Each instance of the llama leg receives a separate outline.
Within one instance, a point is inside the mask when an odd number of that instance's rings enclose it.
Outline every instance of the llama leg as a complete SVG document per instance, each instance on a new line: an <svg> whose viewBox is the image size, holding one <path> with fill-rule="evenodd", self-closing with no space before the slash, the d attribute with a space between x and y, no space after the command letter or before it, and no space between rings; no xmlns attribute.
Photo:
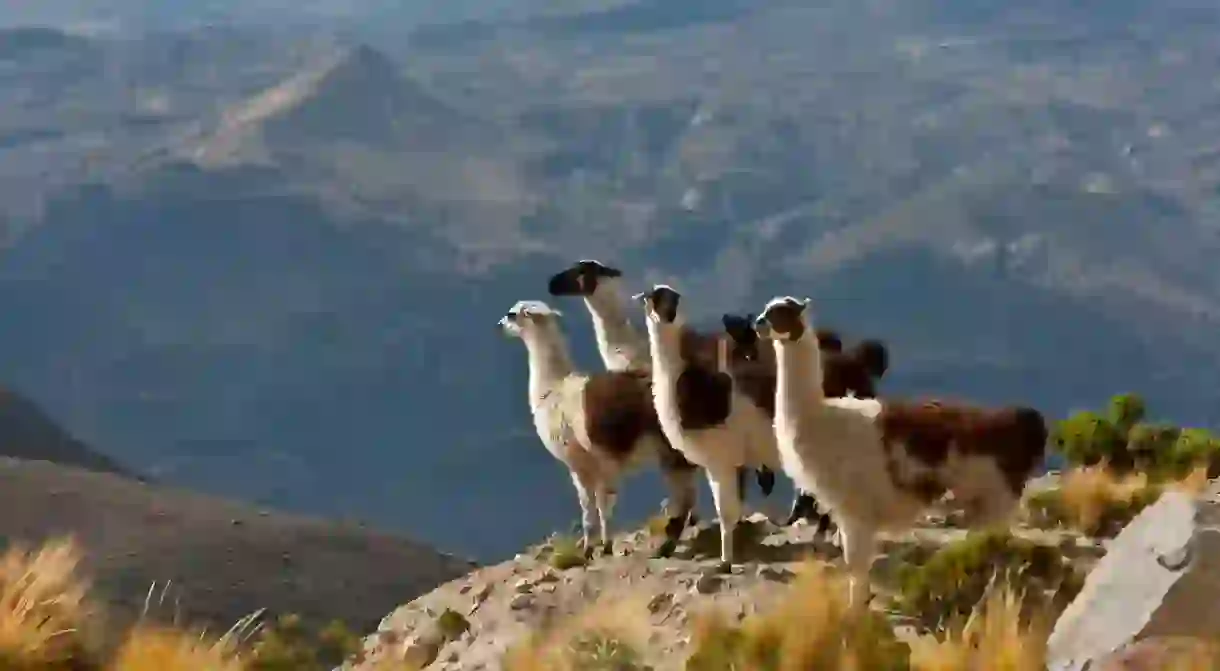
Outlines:
<svg viewBox="0 0 1220 671"><path fill-rule="evenodd" d="M596 501L598 513L601 548L602 555L613 555L612 537L609 531L609 524L617 499L617 491L613 485L606 485L596 490Z"/></svg>
<svg viewBox="0 0 1220 671"><path fill-rule="evenodd" d="M594 493L595 489L587 476L580 473L574 472L571 477L577 492L582 514L582 528L581 547L587 557L592 557L593 547L591 537L593 527L601 524L600 515L595 504Z"/></svg>
<svg viewBox="0 0 1220 671"><path fill-rule="evenodd" d="M696 477L696 468L665 468L662 473L669 495L670 503L667 512L668 519L665 528L665 540L655 553L656 557L669 557L675 551L683 530L689 521L694 518L693 511L697 500Z"/></svg>
<svg viewBox="0 0 1220 671"><path fill-rule="evenodd" d="M708 478L719 520L721 529L721 569L726 570L731 566L734 560L734 532L741 515L741 502L737 484L736 472L725 469L718 473L708 469Z"/></svg>
<svg viewBox="0 0 1220 671"><path fill-rule="evenodd" d="M854 610L867 608L871 595L870 572L877 548L875 534L871 528L854 525L849 526L841 522L840 528L844 559L847 567L850 587L849 598L849 607Z"/></svg>
<svg viewBox="0 0 1220 671"><path fill-rule="evenodd" d="M810 495L798 488L788 517L785 526L790 526L800 519L810 520L810 517L816 514L816 500Z"/></svg>

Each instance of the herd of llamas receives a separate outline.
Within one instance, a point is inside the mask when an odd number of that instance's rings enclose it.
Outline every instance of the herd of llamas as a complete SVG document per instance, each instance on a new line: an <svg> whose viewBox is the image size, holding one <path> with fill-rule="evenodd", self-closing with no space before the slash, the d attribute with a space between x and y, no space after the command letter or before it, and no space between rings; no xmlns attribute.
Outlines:
<svg viewBox="0 0 1220 671"><path fill-rule="evenodd" d="M685 325L680 292L662 283L630 299L644 312L646 333L641 334L627 313L628 303L620 292L621 271L594 260L581 260L550 278L548 289L553 297L581 296L591 315L604 372L590 373L574 369L556 311L543 301L519 300L498 323L506 334L523 340L529 359L528 401L538 435L550 453L567 466L580 503L583 551L613 552L609 526L621 477L646 461L656 460L668 493L665 536L656 556L671 555L685 527L695 523L696 475L701 468L709 483L721 531L721 569L728 569L734 561L733 532L740 518L747 475L752 471L764 496L771 494L777 470L790 477L797 491L787 524L806 519L826 533L834 521L849 577L851 605L864 606L872 593L868 575L877 550L877 533L908 530L930 506L950 492L964 510L967 527L979 528L1006 521L1018 505L1026 483L1042 463L1048 435L1043 414L1030 407L986 408L939 400L913 401L877 397L876 384L890 366L887 348L878 340L864 340L847 350L834 330L818 329L810 300L781 295L769 301L757 317L724 314L722 333L700 333Z"/></svg>

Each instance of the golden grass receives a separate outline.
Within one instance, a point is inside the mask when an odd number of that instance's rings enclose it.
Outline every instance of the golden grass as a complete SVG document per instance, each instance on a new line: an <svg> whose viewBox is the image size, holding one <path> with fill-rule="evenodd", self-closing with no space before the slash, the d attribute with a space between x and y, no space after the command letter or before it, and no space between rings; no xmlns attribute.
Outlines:
<svg viewBox="0 0 1220 671"><path fill-rule="evenodd" d="M231 637L225 636L213 641L202 635L193 635L174 628L146 625L135 628L128 636L108 667L112 671L242 671L248 668L241 657L238 645Z"/></svg>
<svg viewBox="0 0 1220 671"><path fill-rule="evenodd" d="M921 636L911 643L911 668L915 671L1040 671L1046 667L1046 641L1051 628L1046 618L1036 615L1026 621L1022 621L1023 601L1018 594L1009 588L993 591L974 611L963 626L940 638L930 635Z"/></svg>
<svg viewBox="0 0 1220 671"><path fill-rule="evenodd" d="M882 615L873 611L854 612L849 608L845 578L825 565L810 561L803 564L790 588L790 596L769 612L749 615L739 626L728 625L723 618L713 615L696 618L691 656L686 667L689 671L728 671L734 669L755 669L771 671L803 671L809 669L867 671L905 668L907 657L906 645L898 641Z"/></svg>
<svg viewBox="0 0 1220 671"><path fill-rule="evenodd" d="M284 664L287 656L314 650L306 646L313 641L305 636L298 647L282 646L273 654L264 654L260 646L281 633L277 628L262 631L254 626L259 613L243 619L220 637L189 632L172 626L141 622L129 630L112 654L105 653L102 611L90 597L91 584L80 574L81 551L72 539L63 539L48 542L35 551L14 545L0 556L0 671L277 671L284 668L299 671L321 668L317 662ZM321 644L344 634L333 625L319 634ZM262 637L252 646L250 639L255 632Z"/></svg>
<svg viewBox="0 0 1220 671"><path fill-rule="evenodd" d="M1064 473L1057 488L1032 493L1026 504L1036 516L1040 516L1091 535L1113 532L1138 514L1143 508L1152 503L1168 488L1198 494L1208 485L1206 467L1198 467L1182 479L1159 482L1151 480L1146 473L1117 474L1103 465L1071 469Z"/></svg>
<svg viewBox="0 0 1220 671"><path fill-rule="evenodd" d="M87 601L89 586L77 573L81 553L71 539L49 542L35 552L19 546L11 547L0 559L0 668L13 671L68 668L76 660L90 653L92 642L87 635L87 622L98 615Z"/></svg>
<svg viewBox="0 0 1220 671"><path fill-rule="evenodd" d="M639 658L639 650L643 649L651 632L647 614L649 595L643 592L634 592L625 596L600 598L579 614L540 630L523 642L508 650L502 660L504 671L590 671L598 669L640 669L647 668Z"/></svg>

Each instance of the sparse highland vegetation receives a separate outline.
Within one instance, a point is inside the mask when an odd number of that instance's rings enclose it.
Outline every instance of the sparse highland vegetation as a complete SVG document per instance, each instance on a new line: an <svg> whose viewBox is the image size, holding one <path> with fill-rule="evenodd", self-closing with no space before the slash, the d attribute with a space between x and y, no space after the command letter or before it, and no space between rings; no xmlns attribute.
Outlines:
<svg viewBox="0 0 1220 671"><path fill-rule="evenodd" d="M250 617L225 632L207 632L159 618L155 607L117 641L105 639L105 604L95 598L73 541L53 541L37 551L12 546L0 562L0 668L22 671L85 669L124 671L315 671L335 666L370 671L500 668L510 671L736 671L872 670L947 671L1030 671L1047 668L1047 636L1060 613L1079 593L1089 570L1106 551L1096 536L1111 536L1169 487L1200 495L1210 484L1205 472L1210 453L1164 439L1154 451L1139 444L1139 457L1125 457L1117 436L1145 436L1142 404L1136 396L1113 399L1109 414L1082 413L1059 422L1053 439L1068 468L1035 480L1027 491L1025 516L1010 529L968 533L954 528L952 501L908 535L887 539L875 569L873 607L861 615L851 613L836 548L814 538L807 527L781 528L756 515L742 524L739 542L744 564L724 576L709 569L719 550L714 523L687 529L679 552L671 559L653 559L648 550L658 531L656 520L615 539L615 556L587 558L571 536L557 535L506 563L481 569L441 587L386 618L379 632L362 641L342 624L307 625L292 615ZM1220 662L1220 641L1200 640L1177 644L1167 655L1169 671L1214 669ZM1190 441L1204 439L1199 431L1163 430ZM1086 442L1074 427L1089 426ZM1116 470L1107 459L1117 458L1126 467Z"/></svg>

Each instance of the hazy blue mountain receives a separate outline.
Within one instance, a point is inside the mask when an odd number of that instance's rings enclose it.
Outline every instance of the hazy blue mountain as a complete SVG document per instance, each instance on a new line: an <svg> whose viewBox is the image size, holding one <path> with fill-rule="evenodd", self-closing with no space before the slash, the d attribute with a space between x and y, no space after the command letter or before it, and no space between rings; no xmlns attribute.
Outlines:
<svg viewBox="0 0 1220 671"><path fill-rule="evenodd" d="M115 34L26 36L34 51L0 65L0 329L0 374L83 440L137 470L177 484L309 512L362 518L477 557L499 556L576 518L575 498L561 468L536 442L527 414L523 347L498 335L494 322L518 298L543 298L547 275L577 258L595 257L622 266L632 287L664 279L686 291L695 321L712 328L722 312L754 310L778 292L816 297L819 317L849 335L885 338L894 356L887 392L1034 403L1056 417L1125 390L1141 391L1167 420L1214 426L1220 395L1209 382L1220 370L1212 339L1220 315L1220 157L1215 32L1220 10L1136 1L1079 8L1052 3L844 2L590 2L556 8L546 3L490 4L394 24L390 3L322 20L321 2L293 11L257 3L207 27L164 26ZM597 367L584 306L557 302L581 366ZM623 524L652 510L661 498L648 475L623 496Z"/></svg>

